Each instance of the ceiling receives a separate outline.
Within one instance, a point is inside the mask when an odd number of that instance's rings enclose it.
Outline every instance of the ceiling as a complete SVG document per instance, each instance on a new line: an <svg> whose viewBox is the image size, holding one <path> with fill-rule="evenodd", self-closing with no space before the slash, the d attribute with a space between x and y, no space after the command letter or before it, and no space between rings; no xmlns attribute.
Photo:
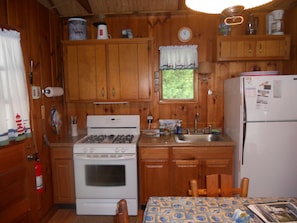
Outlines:
<svg viewBox="0 0 297 223"><path fill-rule="evenodd" d="M136 15L149 14L168 13L172 14L185 13L193 12L185 6L184 0L38 0L41 4L53 11L60 17L86 17L103 15L107 16L118 15ZM271 11L277 9L288 9L297 6L297 0L271 0L273 1L263 6L257 8L252 11Z"/></svg>

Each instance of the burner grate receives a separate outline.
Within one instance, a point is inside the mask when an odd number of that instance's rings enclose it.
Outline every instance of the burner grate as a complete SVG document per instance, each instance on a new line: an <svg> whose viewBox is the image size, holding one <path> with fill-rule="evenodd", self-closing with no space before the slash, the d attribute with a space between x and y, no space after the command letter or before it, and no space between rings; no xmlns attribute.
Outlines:
<svg viewBox="0 0 297 223"><path fill-rule="evenodd" d="M103 143L108 143L112 144L117 143L132 143L133 141L134 135L129 134L127 135L116 135L110 134L112 135L90 135L84 139L81 143L89 143L93 144L98 143L98 144Z"/></svg>

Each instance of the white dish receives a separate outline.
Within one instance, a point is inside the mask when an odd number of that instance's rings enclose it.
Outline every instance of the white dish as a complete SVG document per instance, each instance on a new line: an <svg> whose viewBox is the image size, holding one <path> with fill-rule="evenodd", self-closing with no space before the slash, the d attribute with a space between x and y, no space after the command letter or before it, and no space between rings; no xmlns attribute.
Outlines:
<svg viewBox="0 0 297 223"><path fill-rule="evenodd" d="M241 76L258 76L273 75L279 75L279 71L254 71L250 72L244 72L239 75Z"/></svg>

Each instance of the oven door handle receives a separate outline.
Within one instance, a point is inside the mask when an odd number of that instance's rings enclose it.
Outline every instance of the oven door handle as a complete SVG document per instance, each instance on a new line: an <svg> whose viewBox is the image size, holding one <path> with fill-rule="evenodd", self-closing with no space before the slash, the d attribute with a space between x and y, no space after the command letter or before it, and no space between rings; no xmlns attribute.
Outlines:
<svg viewBox="0 0 297 223"><path fill-rule="evenodd" d="M126 160L131 160L136 159L136 154L120 156L116 157L90 157L83 155L77 155L75 154L73 155L74 159L79 160L90 160L99 161L97 160L105 161L109 161Z"/></svg>

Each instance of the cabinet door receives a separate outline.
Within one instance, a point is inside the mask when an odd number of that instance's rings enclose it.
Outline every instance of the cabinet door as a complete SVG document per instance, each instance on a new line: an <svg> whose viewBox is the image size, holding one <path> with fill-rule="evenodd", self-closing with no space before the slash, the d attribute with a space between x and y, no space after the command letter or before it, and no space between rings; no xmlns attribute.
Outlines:
<svg viewBox="0 0 297 223"><path fill-rule="evenodd" d="M142 177L141 178L141 194L140 200L141 204L146 204L147 201L150 196L166 196L170 195L169 173L169 166L168 161L141 161L140 167L141 169L140 173Z"/></svg>
<svg viewBox="0 0 297 223"><path fill-rule="evenodd" d="M107 97L106 88L106 64L105 49L105 45L97 45L84 44L80 45L69 45L65 46L64 51L64 70L66 85L67 99L70 101L79 101L83 100L88 101L94 101L98 98L103 99Z"/></svg>
<svg viewBox="0 0 297 223"><path fill-rule="evenodd" d="M197 179L199 183L200 182L201 168L200 161L198 160L174 160L173 162L172 183L173 189L174 191L173 196L186 196L188 195L189 183L191 179Z"/></svg>
<svg viewBox="0 0 297 223"><path fill-rule="evenodd" d="M78 77L79 85L78 83L79 89L78 87L79 95L79 99L84 100L95 100L96 98L97 93L96 84L96 54L95 47L91 45L79 45L77 47L78 69Z"/></svg>
<svg viewBox="0 0 297 223"><path fill-rule="evenodd" d="M169 175L169 162L168 160L169 156L167 147L151 147L146 148L139 148L139 178L140 200L140 205L144 205L147 203L149 196L165 196L170 195L171 190L170 187L171 187Z"/></svg>
<svg viewBox="0 0 297 223"><path fill-rule="evenodd" d="M51 159L53 180L54 198L54 202L57 203L71 203L71 204L75 203L75 199L74 178L74 171L72 153L72 149L71 147L67 148L51 148Z"/></svg>
<svg viewBox="0 0 297 223"><path fill-rule="evenodd" d="M287 46L288 46L288 42L287 39L279 39L281 40L275 39L277 40L258 41L257 40L256 51L256 56L259 57L267 57L284 58L288 58L289 56L288 54L289 50Z"/></svg>
<svg viewBox="0 0 297 223"><path fill-rule="evenodd" d="M73 101L78 100L80 99L79 94L78 87L79 89L79 79L78 66L77 53L77 49L76 45L65 45L64 48L63 63L64 61L64 73L66 88L66 99L69 101Z"/></svg>
<svg viewBox="0 0 297 223"><path fill-rule="evenodd" d="M129 100L146 99L150 98L150 92L149 59L149 48L148 41L144 43L123 43L119 44L119 55L120 61L119 59L120 75L120 90L121 98Z"/></svg>
<svg viewBox="0 0 297 223"><path fill-rule="evenodd" d="M120 64L119 51L119 45L117 44L109 44L107 45L107 49L108 73L107 77L108 85L108 99L119 99L121 98L120 91L120 69L119 62ZM127 80L128 83L131 80ZM132 85L129 87L133 87Z"/></svg>
<svg viewBox="0 0 297 223"><path fill-rule="evenodd" d="M107 79L106 74L107 74L106 55L106 48L105 44L98 44L95 46L96 64L96 91L97 91L96 95L97 95L96 99L99 100L106 100L108 95L107 90L108 92L107 85Z"/></svg>
<svg viewBox="0 0 297 223"><path fill-rule="evenodd" d="M208 159L203 161L202 164L202 170L203 168L202 174L202 178L206 179L206 176L210 174L229 174L233 175L233 160L231 156L229 159ZM205 181L202 181L202 187L205 188Z"/></svg>

